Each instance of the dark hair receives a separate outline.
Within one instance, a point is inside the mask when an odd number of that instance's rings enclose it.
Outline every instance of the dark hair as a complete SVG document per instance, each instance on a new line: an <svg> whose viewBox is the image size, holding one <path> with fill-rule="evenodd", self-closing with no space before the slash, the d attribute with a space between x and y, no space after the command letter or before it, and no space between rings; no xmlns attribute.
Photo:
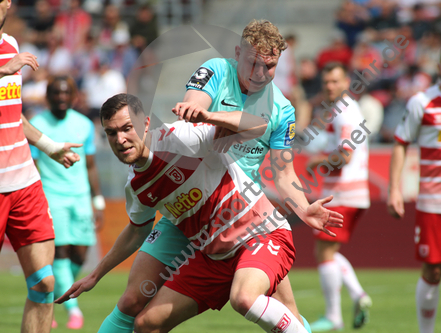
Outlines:
<svg viewBox="0 0 441 333"><path fill-rule="evenodd" d="M66 81L71 91L72 97L76 96L77 91L77 87L75 81L71 76L65 75L59 75L57 76L51 76L48 78L48 82L47 86L46 93L47 98L52 94L55 84L61 81Z"/></svg>
<svg viewBox="0 0 441 333"><path fill-rule="evenodd" d="M135 114L138 114L139 112L143 112L143 108L141 100L136 96L124 93L120 93L109 98L102 106L100 110L100 119L102 124L104 120L109 120L113 115L124 107L128 106L132 109Z"/></svg>
<svg viewBox="0 0 441 333"><path fill-rule="evenodd" d="M348 74L348 70L346 66L339 62L328 62L324 67L322 71L322 73L327 73L332 71L337 68L339 68L343 70L345 76L349 75Z"/></svg>

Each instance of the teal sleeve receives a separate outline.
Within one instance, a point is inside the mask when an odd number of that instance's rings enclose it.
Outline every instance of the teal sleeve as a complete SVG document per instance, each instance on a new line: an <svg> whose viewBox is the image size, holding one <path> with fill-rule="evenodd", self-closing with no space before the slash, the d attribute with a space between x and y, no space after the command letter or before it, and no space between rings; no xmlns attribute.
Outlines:
<svg viewBox="0 0 441 333"><path fill-rule="evenodd" d="M282 118L276 130L272 132L270 139L270 149L286 149L290 147L294 139L295 133L295 112L294 108L290 105L283 110Z"/></svg>
<svg viewBox="0 0 441 333"><path fill-rule="evenodd" d="M89 134L84 145L84 150L86 155L94 155L96 152L96 147L94 142L95 134L95 129L94 125L90 120L90 127Z"/></svg>
<svg viewBox="0 0 441 333"><path fill-rule="evenodd" d="M226 70L225 60L220 58L215 58L209 60L201 65L198 70L194 72L190 79L187 83L186 88L191 89L203 91L209 95L213 101L218 94L220 85L225 74Z"/></svg>

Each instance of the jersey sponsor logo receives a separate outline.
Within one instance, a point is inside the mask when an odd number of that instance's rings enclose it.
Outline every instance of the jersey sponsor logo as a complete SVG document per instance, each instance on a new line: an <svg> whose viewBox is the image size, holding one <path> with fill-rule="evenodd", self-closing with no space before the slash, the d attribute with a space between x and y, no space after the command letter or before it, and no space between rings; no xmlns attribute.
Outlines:
<svg viewBox="0 0 441 333"><path fill-rule="evenodd" d="M161 234L162 232L159 230L152 230L148 237L147 236L146 242L152 244L156 241Z"/></svg>
<svg viewBox="0 0 441 333"><path fill-rule="evenodd" d="M264 150L264 148L262 147L251 147L247 145L243 144L236 144L232 147L238 150L240 152L242 152L246 154L262 154Z"/></svg>
<svg viewBox="0 0 441 333"><path fill-rule="evenodd" d="M419 254L421 258L425 258L428 257L430 251L429 246L430 245L424 244L420 244L418 247Z"/></svg>
<svg viewBox="0 0 441 333"><path fill-rule="evenodd" d="M284 314L283 316L275 327L271 329L271 332L274 333L284 333L290 324L291 322L291 320L287 314Z"/></svg>
<svg viewBox="0 0 441 333"><path fill-rule="evenodd" d="M237 105L235 105L225 102L225 99L221 101L221 104L225 106L234 107L240 107Z"/></svg>
<svg viewBox="0 0 441 333"><path fill-rule="evenodd" d="M441 142L441 131L439 131L438 134L438 140L436 141Z"/></svg>
<svg viewBox="0 0 441 333"><path fill-rule="evenodd" d="M188 194L181 193L181 196L177 196L174 203L167 202L164 206L176 219L195 206L197 202L201 201L202 195L202 191L197 188L192 188Z"/></svg>
<svg viewBox="0 0 441 333"><path fill-rule="evenodd" d="M208 82L214 74L214 72L209 69L204 67L200 67L192 76L186 85L187 88L191 87L199 89L203 89Z"/></svg>
<svg viewBox="0 0 441 333"><path fill-rule="evenodd" d="M293 121L289 122L288 122L286 131L285 135L284 146L288 147L291 146L292 142L294 141L295 133L295 122Z"/></svg>
<svg viewBox="0 0 441 333"><path fill-rule="evenodd" d="M183 173L180 169L175 166L173 166L165 172L165 175L170 178L173 182L177 184L181 184L184 183L185 179L185 177Z"/></svg>
<svg viewBox="0 0 441 333"><path fill-rule="evenodd" d="M15 81L13 84L9 83L6 87L0 87L0 101L13 99L17 99L21 98L21 85L16 85Z"/></svg>

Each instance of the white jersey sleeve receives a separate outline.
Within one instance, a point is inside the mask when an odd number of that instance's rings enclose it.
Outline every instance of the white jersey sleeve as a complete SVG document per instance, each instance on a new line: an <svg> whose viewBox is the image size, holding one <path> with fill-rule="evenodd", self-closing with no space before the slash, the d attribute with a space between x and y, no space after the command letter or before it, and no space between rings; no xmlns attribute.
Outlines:
<svg viewBox="0 0 441 333"><path fill-rule="evenodd" d="M416 140L418 136L420 129L422 120L424 113L424 107L421 102L420 94L423 93L419 93L413 96L408 102L406 106L406 110L404 115L402 119L398 125L395 131L395 139L402 143L410 143Z"/></svg>
<svg viewBox="0 0 441 333"><path fill-rule="evenodd" d="M143 226L148 224L154 221L156 214L156 210L142 204L139 200L136 194L131 185L131 180L134 176L133 168L130 168L128 180L125 187L126 205L126 210L132 224L139 226Z"/></svg>
<svg viewBox="0 0 441 333"><path fill-rule="evenodd" d="M171 124L163 124L159 129L155 129L152 134L152 150L156 152L160 151L164 151L190 157L205 157L213 151L213 146L215 130L215 126L209 124L201 123L196 124L179 121Z"/></svg>

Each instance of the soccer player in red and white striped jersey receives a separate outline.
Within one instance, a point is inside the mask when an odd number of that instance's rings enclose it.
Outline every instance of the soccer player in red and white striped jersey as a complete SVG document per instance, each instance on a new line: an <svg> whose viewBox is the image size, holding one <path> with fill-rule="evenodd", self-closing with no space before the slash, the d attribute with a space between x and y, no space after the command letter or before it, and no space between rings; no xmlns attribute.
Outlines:
<svg viewBox="0 0 441 333"><path fill-rule="evenodd" d="M405 115L396 128L395 137L396 142L393 150L390 167L390 178L388 204L388 209L392 216L399 218L404 216L404 205L400 187L400 180L408 145L416 140L420 150L420 177L419 192L416 207L415 236L415 253L417 260L422 261L422 275L417 284L416 295L417 314L420 333L433 333L438 305L441 268L441 137L441 94L440 85L436 84L423 92L419 92L408 100Z"/></svg>

